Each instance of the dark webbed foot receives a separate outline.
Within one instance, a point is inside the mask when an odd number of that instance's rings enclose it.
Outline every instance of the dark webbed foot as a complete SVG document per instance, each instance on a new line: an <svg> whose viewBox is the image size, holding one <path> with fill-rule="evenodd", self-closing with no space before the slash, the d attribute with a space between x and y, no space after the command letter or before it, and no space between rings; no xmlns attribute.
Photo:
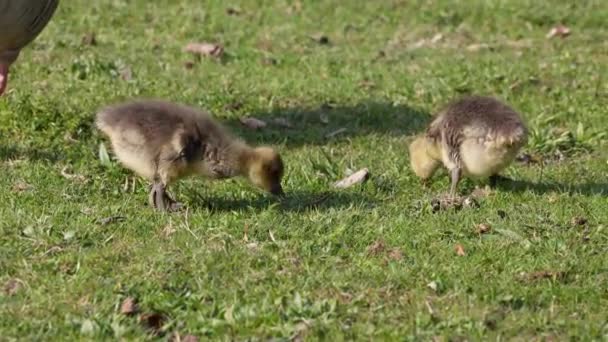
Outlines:
<svg viewBox="0 0 608 342"><path fill-rule="evenodd" d="M149 202L151 206L160 211L175 211L179 210L184 206L180 203L175 201L168 195L166 191L166 187L161 183L153 183L149 195Z"/></svg>

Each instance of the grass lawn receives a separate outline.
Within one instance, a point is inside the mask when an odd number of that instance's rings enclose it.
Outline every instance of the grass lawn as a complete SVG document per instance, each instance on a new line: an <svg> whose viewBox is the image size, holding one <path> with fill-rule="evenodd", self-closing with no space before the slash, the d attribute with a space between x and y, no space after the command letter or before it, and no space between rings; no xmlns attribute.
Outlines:
<svg viewBox="0 0 608 342"><path fill-rule="evenodd" d="M307 1L124 1L62 1L56 15L39 38L25 50L13 68L7 94L0 101L0 340L161 339L189 340L188 335L217 340L413 340L506 339L537 340L602 339L608 335L608 157L606 141L608 97L608 8L604 1ZM137 97L158 97L205 108L253 144L271 144L279 147L287 167L284 185L288 198L280 204L238 179L211 184L193 177L170 189L189 208L186 213L158 214L147 207L147 184L114 162L106 166L97 155L102 138L92 125L95 111L103 105ZM426 190L410 171L407 145L446 101L465 93L497 95L523 113L533 134L524 152L532 156L532 163L516 163L504 173L515 180L479 198L480 208L433 212L429 200L448 189L448 178L440 174ZM223 58L198 58L182 50L189 42L217 42L226 49ZM367 183L340 191L332 183L365 166L372 175ZM253 132L238 122L245 115L269 122L266 128ZM550 29L561 22L572 30L568 38L545 38ZM459 189L466 194L484 184L465 180ZM121 307L126 299L136 301L137 310ZM490 231L480 235L478 225L489 224ZM276 118L289 120L291 128L276 123Z"/></svg>

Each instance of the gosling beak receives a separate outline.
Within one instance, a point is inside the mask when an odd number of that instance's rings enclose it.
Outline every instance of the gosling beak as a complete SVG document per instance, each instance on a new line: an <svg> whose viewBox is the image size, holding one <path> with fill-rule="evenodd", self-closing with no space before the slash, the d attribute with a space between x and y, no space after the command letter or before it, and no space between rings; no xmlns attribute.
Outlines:
<svg viewBox="0 0 608 342"><path fill-rule="evenodd" d="M279 197L284 197L285 195L281 185L279 184L275 184L277 185L273 185L270 191L271 193L272 194Z"/></svg>

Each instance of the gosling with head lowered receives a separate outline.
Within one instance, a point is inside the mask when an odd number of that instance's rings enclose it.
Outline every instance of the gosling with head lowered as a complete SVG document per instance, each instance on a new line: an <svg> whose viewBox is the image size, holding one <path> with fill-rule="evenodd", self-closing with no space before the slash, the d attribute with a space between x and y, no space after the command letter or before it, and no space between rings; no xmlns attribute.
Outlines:
<svg viewBox="0 0 608 342"><path fill-rule="evenodd" d="M182 205L171 198L166 192L167 187L179 179L192 175L198 175L210 179L223 179L239 176L246 178L254 185L277 196L284 194L281 184L284 171L284 165L278 152L269 147L252 147L229 133L207 113L188 106L159 100L139 100L106 107L97 113L96 125L111 141L112 148L119 161L127 168L152 182L149 195L149 204L158 210L171 211L179 209Z"/></svg>
<svg viewBox="0 0 608 342"><path fill-rule="evenodd" d="M450 103L442 110L437 115L423 135L419 136L410 144L409 149L411 165L415 174L425 182L430 179L441 164L448 170L451 178L450 195L456 195L458 183L463 175L475 178L484 178L489 177L491 186L500 178L499 173L511 164L519 151L527 142L528 130L518 113L513 109L495 98L479 96L467 96Z"/></svg>

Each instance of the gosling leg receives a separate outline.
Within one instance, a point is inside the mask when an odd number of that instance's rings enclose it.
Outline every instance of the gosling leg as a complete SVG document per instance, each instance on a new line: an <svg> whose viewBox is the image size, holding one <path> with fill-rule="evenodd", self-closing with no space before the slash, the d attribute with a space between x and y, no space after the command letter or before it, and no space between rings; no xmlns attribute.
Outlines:
<svg viewBox="0 0 608 342"><path fill-rule="evenodd" d="M457 187L461 178L461 169L457 167L451 170L450 169L451 180L450 196L455 197L457 194Z"/></svg>

